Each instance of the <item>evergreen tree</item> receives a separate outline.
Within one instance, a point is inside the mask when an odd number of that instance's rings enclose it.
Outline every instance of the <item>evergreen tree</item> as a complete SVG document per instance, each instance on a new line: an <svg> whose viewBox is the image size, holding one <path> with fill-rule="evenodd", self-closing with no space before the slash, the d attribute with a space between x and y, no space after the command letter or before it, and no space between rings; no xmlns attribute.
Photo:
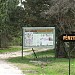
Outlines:
<svg viewBox="0 0 75 75"><path fill-rule="evenodd" d="M9 39L13 36L11 35L12 31L12 26L10 22L9 15L15 8L16 3L17 5L17 0L16 1L14 0L0 0L0 47L7 47L9 42L11 39Z"/></svg>

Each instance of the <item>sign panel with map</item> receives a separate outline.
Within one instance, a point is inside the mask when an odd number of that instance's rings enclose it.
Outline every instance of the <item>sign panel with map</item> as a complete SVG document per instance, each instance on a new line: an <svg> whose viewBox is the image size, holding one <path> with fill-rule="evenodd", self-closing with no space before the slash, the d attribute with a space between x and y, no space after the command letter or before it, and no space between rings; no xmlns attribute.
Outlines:
<svg viewBox="0 0 75 75"><path fill-rule="evenodd" d="M55 27L23 27L23 47L49 47L54 48L55 46Z"/></svg>

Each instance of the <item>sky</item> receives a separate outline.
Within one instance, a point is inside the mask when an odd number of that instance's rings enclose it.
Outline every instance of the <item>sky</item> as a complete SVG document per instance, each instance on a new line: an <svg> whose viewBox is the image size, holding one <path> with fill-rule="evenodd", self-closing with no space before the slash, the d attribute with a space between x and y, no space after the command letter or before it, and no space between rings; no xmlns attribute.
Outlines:
<svg viewBox="0 0 75 75"><path fill-rule="evenodd" d="M21 2L21 0L19 0L19 2L18 6L20 6L24 8L24 6ZM23 1L28 2L26 0L22 0L23 3Z"/></svg>

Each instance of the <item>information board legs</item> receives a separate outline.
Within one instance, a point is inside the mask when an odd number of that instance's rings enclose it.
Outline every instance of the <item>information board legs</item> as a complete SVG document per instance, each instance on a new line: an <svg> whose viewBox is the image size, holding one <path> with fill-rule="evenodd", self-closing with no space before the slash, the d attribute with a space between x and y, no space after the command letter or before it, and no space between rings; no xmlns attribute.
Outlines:
<svg viewBox="0 0 75 75"><path fill-rule="evenodd" d="M23 28L22 30L22 60L23 58Z"/></svg>
<svg viewBox="0 0 75 75"><path fill-rule="evenodd" d="M23 45L22 47L22 60L23 58Z"/></svg>

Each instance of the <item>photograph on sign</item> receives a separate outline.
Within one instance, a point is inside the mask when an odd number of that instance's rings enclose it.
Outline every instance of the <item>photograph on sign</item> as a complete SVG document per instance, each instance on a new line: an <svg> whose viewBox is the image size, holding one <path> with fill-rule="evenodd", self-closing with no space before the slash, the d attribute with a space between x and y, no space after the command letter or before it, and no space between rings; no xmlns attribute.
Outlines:
<svg viewBox="0 0 75 75"><path fill-rule="evenodd" d="M52 46L56 43L54 43L55 39L55 27L45 27L47 28L43 27L34 27L30 28L32 27L26 27L28 28L23 27L23 47L38 47L42 46L40 47L48 46Z"/></svg>

